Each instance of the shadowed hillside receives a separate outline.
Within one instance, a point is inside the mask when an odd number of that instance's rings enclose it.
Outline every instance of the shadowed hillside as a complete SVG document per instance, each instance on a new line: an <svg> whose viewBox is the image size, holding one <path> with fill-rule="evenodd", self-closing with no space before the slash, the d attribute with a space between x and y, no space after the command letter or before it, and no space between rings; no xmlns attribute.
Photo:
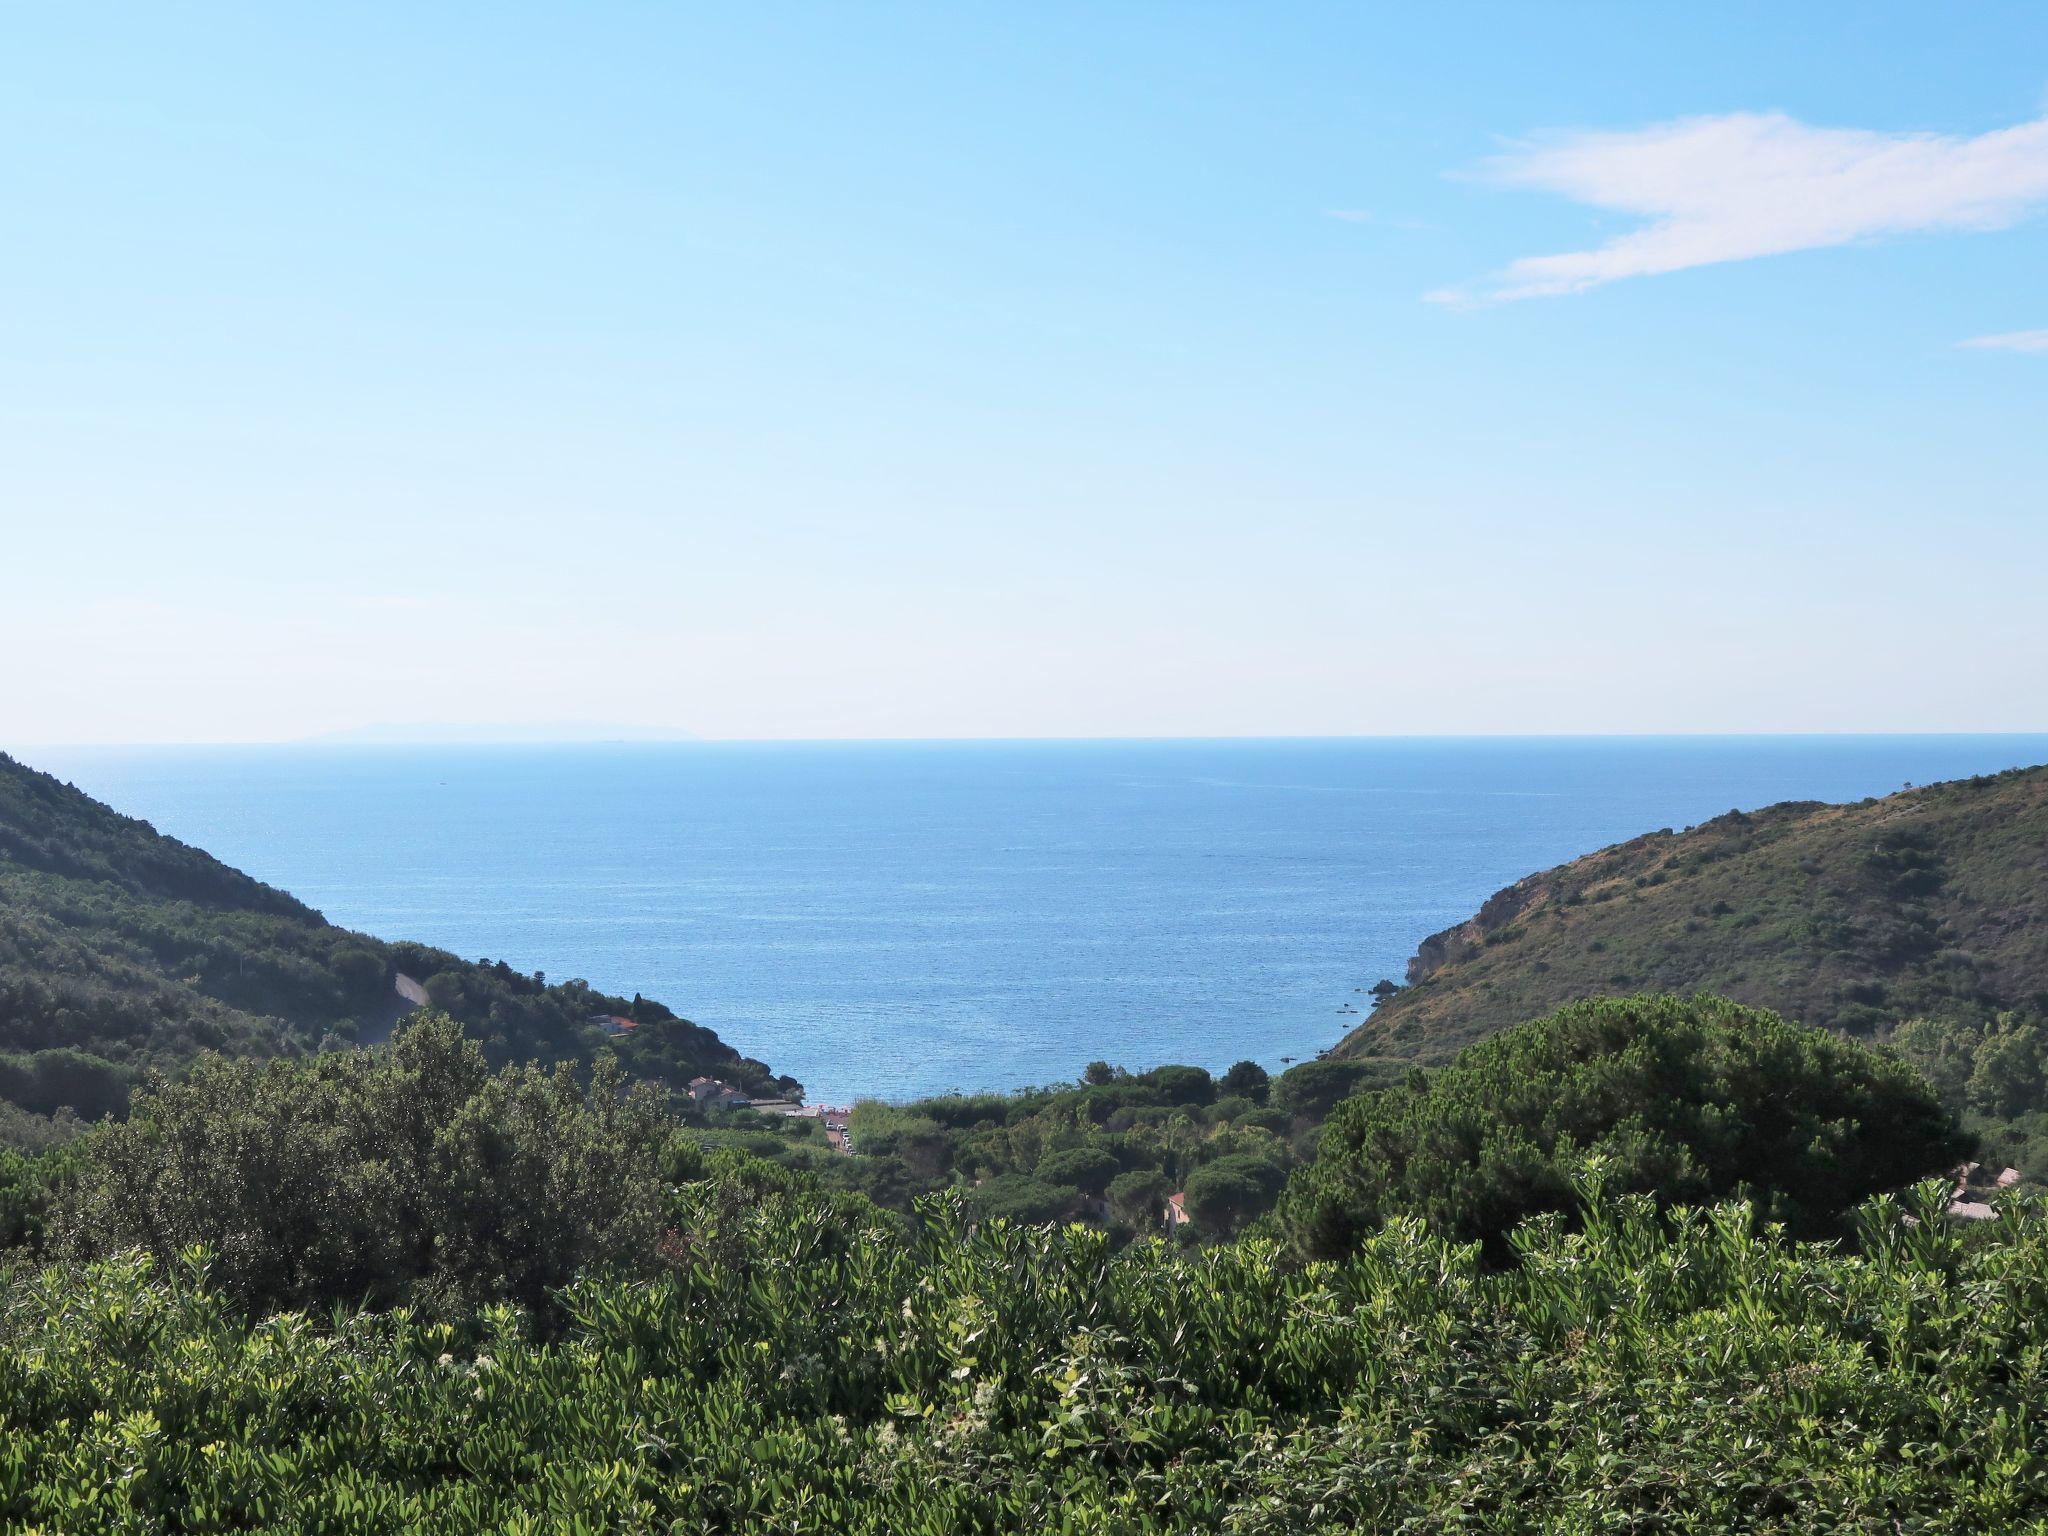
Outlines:
<svg viewBox="0 0 2048 1536"><path fill-rule="evenodd" d="M1583 997L1706 990L1813 1024L1861 1035L1913 1017L1983 1023L2005 1010L2048 1010L2048 767L1921 787L1856 805L1786 803L1748 814L1734 812L1682 832L1658 831L1531 876L1496 894L1467 922L1428 938L1410 964L1408 982L1337 1046L1335 1055L1443 1059L1467 1043Z"/></svg>
<svg viewBox="0 0 2048 1536"><path fill-rule="evenodd" d="M29 1145L63 1135L71 1115L89 1118L120 1110L141 1071L179 1068L207 1049L237 1056L286 1056L383 1037L404 1005L394 990L400 974L418 979L435 1006L458 1019L493 1061L586 1062L613 1053L631 1074L679 1079L709 1071L749 1086L797 1087L657 1003L602 995L579 981L551 985L501 963L471 962L423 945L387 942L337 927L297 900L0 753L0 1139ZM597 1014L629 1015L639 1027L616 1038L588 1022Z"/></svg>

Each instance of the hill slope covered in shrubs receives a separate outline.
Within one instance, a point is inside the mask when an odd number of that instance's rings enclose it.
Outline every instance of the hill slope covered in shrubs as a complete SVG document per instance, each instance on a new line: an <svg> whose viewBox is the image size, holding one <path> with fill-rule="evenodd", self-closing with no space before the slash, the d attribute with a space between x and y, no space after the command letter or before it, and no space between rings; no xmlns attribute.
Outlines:
<svg viewBox="0 0 2048 1536"><path fill-rule="evenodd" d="M402 1005L393 988L400 972L422 981L435 1006L459 1019L495 1062L588 1063L613 1054L632 1075L681 1079L706 1071L748 1084L796 1087L657 1003L602 995L579 981L560 984L417 944L386 942L335 926L295 899L0 753L0 1141L32 1146L67 1133L54 1117L92 1119L120 1109L143 1071L180 1069L206 1050L247 1057L287 1057L388 1032ZM630 1014L642 1022L630 1039L610 1040L587 1022L596 1013Z"/></svg>
<svg viewBox="0 0 2048 1536"><path fill-rule="evenodd" d="M1657 831L1530 876L1491 897L1471 920L1426 939L1409 968L1409 984L1386 999L1337 1049L1338 1056L1444 1059L1469 1042L1583 998L1648 992L1713 992L1810 1025L1874 1035L1908 1019L1930 1017L1983 1025L2001 1013L2048 1014L2048 766L1932 785L1853 805L1786 803L1748 814L1734 812L1680 832Z"/></svg>

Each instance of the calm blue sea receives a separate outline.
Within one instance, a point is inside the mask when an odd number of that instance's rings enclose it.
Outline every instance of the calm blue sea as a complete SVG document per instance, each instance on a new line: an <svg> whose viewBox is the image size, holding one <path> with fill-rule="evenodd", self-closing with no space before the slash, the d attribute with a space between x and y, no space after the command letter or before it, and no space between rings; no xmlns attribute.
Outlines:
<svg viewBox="0 0 2048 1536"><path fill-rule="evenodd" d="M1309 1058L1348 1029L1374 980L1399 976L1416 943L1523 874L1639 832L1792 798L1850 800L1924 782L2048 760L2048 737L1912 737L1402 740L823 745L671 744L594 747L39 749L25 759L307 900L337 923L664 1001L835 1102L1068 1079L1098 1056L1131 1066Z"/></svg>

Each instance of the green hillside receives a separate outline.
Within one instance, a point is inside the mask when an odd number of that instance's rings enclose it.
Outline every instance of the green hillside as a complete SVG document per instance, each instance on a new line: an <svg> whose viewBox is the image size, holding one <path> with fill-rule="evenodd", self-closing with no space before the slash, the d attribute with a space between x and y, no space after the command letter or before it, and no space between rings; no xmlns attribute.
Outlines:
<svg viewBox="0 0 2048 1536"><path fill-rule="evenodd" d="M118 1111L141 1072L178 1069L208 1049L236 1056L285 1057L384 1037L406 1005L395 990L400 974L421 982L434 1003L480 1040L490 1060L587 1063L610 1053L634 1076L680 1079L708 1071L751 1086L798 1087L658 1004L600 994L578 980L560 984L417 944L387 942L337 927L297 900L0 753L0 1140L31 1145L65 1135L70 1119ZM641 1027L617 1040L587 1021L601 1013L631 1015Z"/></svg>
<svg viewBox="0 0 2048 1536"><path fill-rule="evenodd" d="M1853 805L1787 803L1749 814L1733 812L1685 831L1660 830L1529 877L1491 897L1471 920L1426 939L1409 968L1409 984L1391 996L1335 1049L1340 1057L1446 1058L1463 1045L1581 998L1647 992L1713 992L1808 1023L1856 1034L1881 1034L1909 1018L1946 1021L1967 1033L1991 1028L1999 1015L2048 1013L2048 767L1923 787Z"/></svg>

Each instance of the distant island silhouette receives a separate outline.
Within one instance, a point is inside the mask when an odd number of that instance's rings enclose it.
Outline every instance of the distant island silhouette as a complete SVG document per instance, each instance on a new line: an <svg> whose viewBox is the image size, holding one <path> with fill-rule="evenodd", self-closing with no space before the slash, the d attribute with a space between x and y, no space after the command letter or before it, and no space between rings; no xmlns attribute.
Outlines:
<svg viewBox="0 0 2048 1536"><path fill-rule="evenodd" d="M437 745L590 744L617 743L690 742L702 739L688 731L667 727L596 721L536 722L376 723L322 732L298 739L304 744Z"/></svg>

